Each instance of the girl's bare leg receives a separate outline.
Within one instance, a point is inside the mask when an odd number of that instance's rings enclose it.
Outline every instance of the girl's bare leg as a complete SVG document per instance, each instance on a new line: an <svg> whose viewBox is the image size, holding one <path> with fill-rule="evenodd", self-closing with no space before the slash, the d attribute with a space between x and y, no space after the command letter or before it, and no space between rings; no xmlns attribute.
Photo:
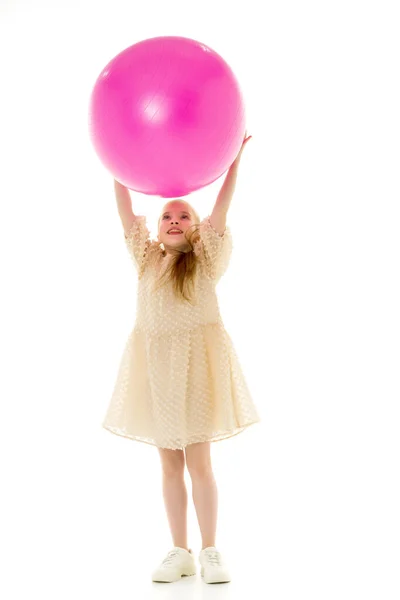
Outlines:
<svg viewBox="0 0 400 600"><path fill-rule="evenodd" d="M163 483L163 496L170 529L174 545L188 550L187 543L187 492L184 477L185 458L183 450L174 450L158 448L161 460Z"/></svg>
<svg viewBox="0 0 400 600"><path fill-rule="evenodd" d="M205 442L188 445L185 449L186 455L186 462L192 481L192 494L202 538L202 549L211 546L215 546L218 504L218 495L217 488L212 469L210 454L210 442Z"/></svg>

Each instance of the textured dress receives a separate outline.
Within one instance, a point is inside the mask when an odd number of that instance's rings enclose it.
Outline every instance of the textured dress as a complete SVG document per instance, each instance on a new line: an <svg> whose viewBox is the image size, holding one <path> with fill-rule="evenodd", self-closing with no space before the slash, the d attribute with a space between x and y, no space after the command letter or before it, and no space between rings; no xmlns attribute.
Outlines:
<svg viewBox="0 0 400 600"><path fill-rule="evenodd" d="M229 227L222 236L214 230L208 216L199 225L199 240L193 244L198 263L195 281L195 306L175 296L170 280L156 290L156 284L167 266L171 256L163 251L158 241L151 240L144 216L137 216L125 240L129 253L138 272L137 310L135 323L124 348L114 389L103 424L104 428L116 434L162 448L181 449L192 443L217 441L238 434L250 425L261 421L253 402L231 340L223 325L216 294L216 285L228 266L232 249L232 239Z"/></svg>

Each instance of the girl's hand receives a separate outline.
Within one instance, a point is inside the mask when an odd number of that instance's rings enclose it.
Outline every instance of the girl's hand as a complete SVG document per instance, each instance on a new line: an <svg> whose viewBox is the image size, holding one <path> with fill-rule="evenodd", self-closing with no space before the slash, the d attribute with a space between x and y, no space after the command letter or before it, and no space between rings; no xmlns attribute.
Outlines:
<svg viewBox="0 0 400 600"><path fill-rule="evenodd" d="M248 136L246 130L244 139L243 141L241 150L242 149L244 148L244 147L252 137L251 135Z"/></svg>
<svg viewBox="0 0 400 600"><path fill-rule="evenodd" d="M249 136L247 136L247 130L245 133L244 141L243 139L242 145L237 157L239 159L241 156L245 147L248 142L252 137L251 135Z"/></svg>

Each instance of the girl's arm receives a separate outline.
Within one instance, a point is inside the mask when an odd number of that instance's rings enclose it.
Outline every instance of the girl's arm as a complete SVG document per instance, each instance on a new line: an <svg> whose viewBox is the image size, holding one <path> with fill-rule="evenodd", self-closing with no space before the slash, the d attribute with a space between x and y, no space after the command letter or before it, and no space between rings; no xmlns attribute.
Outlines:
<svg viewBox="0 0 400 600"><path fill-rule="evenodd" d="M210 221L213 228L221 235L223 234L226 226L226 217L236 186L237 176L242 153L246 144L251 138L253 136L247 136L247 131L245 137L238 155L228 171L224 182L219 193L213 210L210 216Z"/></svg>
<svg viewBox="0 0 400 600"><path fill-rule="evenodd" d="M136 218L133 212L130 194L128 189L119 182L114 179L114 187L118 210L119 215L124 229L125 233L129 232L130 229L135 218Z"/></svg>

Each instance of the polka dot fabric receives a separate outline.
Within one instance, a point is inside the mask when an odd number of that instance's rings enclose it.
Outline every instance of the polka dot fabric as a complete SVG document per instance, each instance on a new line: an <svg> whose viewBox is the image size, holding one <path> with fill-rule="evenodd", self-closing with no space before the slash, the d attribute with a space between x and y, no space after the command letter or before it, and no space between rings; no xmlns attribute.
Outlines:
<svg viewBox="0 0 400 600"><path fill-rule="evenodd" d="M163 448L180 449L192 443L221 440L237 434L260 419L251 397L231 339L222 322L216 292L216 284L227 269L232 251L232 239L229 227L221 236L214 230L208 217L201 222L199 228L200 238L193 248L199 262L195 282L194 305L176 297L169 281L157 290L156 285L171 257L164 254L158 242L151 240L144 216L136 216L125 242L138 274L137 309L135 324L125 344L112 397L102 426L115 434Z"/></svg>

